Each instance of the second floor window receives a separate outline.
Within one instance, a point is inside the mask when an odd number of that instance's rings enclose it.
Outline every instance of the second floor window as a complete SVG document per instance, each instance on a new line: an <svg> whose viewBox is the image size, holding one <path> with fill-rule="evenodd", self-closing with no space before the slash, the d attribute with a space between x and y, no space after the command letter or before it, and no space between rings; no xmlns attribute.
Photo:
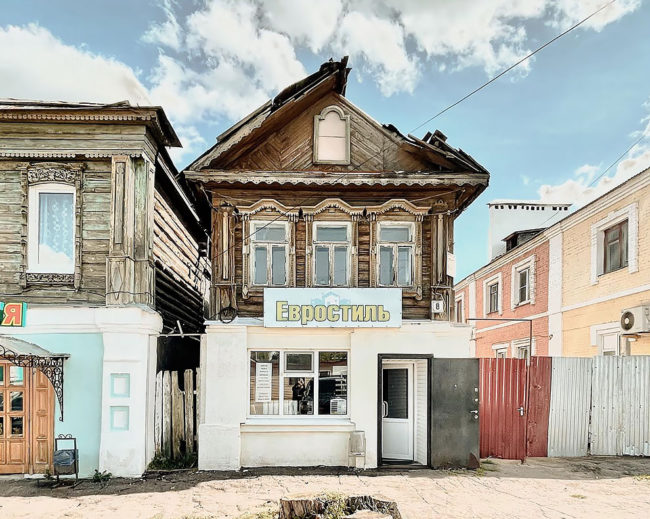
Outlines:
<svg viewBox="0 0 650 519"><path fill-rule="evenodd" d="M518 299L517 303L521 304L529 301L530 297L530 268L526 268L517 272L518 278Z"/></svg>
<svg viewBox="0 0 650 519"><path fill-rule="evenodd" d="M314 286L347 286L349 282L350 225L346 223L316 223L314 227Z"/></svg>
<svg viewBox="0 0 650 519"><path fill-rule="evenodd" d="M498 282L488 285L488 294L489 300L488 309L488 313L493 313L499 311L498 298L499 285Z"/></svg>
<svg viewBox="0 0 650 519"><path fill-rule="evenodd" d="M379 252L378 256L379 286L390 286L407 287L413 285L413 267L414 233L412 224L379 224L378 248Z"/></svg>
<svg viewBox="0 0 650 519"><path fill-rule="evenodd" d="M30 188L29 199L28 252L28 268L29 272L54 273L74 273L75 229L75 192L73 186L53 184L42 184Z"/></svg>
<svg viewBox="0 0 650 519"><path fill-rule="evenodd" d="M254 285L263 286L285 286L287 282L287 263L288 235L286 223L272 223L256 222L251 225L252 231L250 240L252 255L252 277Z"/></svg>
<svg viewBox="0 0 650 519"><path fill-rule="evenodd" d="M604 231L604 273L612 272L628 266L628 221L626 220L609 228Z"/></svg>

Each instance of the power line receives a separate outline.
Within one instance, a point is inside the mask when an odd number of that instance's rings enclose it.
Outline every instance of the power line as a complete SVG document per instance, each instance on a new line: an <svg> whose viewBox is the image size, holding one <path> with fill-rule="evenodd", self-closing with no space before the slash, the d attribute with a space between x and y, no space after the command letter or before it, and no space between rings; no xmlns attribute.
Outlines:
<svg viewBox="0 0 650 519"><path fill-rule="evenodd" d="M601 178L613 167L622 160L625 155L630 151L647 136L643 133L639 139L638 139L628 148L597 177L587 186L590 187L594 184Z"/></svg>
<svg viewBox="0 0 650 519"><path fill-rule="evenodd" d="M630 152L633 148L643 140L647 136L643 133L639 139L638 139L631 145L610 164L604 171L590 182L587 186L587 188L591 187L609 171L624 158L626 154ZM543 222L542 222L541 226L543 226L551 219L557 215L553 214Z"/></svg>
<svg viewBox="0 0 650 519"><path fill-rule="evenodd" d="M411 133L432 121L475 94L501 77L542 50L587 21L615 2L617 0L612 0L605 4L585 18L575 24L563 32L553 38L524 57L492 78L442 110L413 129L408 133Z"/></svg>

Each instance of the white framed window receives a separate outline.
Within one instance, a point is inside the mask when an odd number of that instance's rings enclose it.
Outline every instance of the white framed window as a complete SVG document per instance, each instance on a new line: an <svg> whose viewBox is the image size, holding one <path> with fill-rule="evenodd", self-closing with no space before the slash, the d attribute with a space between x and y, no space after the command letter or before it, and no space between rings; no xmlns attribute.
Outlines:
<svg viewBox="0 0 650 519"><path fill-rule="evenodd" d="M378 258L377 265L377 277L379 286L410 287L414 285L414 236L415 232L414 223L408 222L380 222L378 226L377 253Z"/></svg>
<svg viewBox="0 0 650 519"><path fill-rule="evenodd" d="M250 351L249 392L249 417L281 417L348 416L348 351L331 351L257 350Z"/></svg>
<svg viewBox="0 0 650 519"><path fill-rule="evenodd" d="M455 306L456 322L461 323L465 323L465 316L464 312L465 308L464 301L464 293L460 293L462 294L457 295L455 299Z"/></svg>
<svg viewBox="0 0 650 519"><path fill-rule="evenodd" d="M313 159L315 163L336 164L350 164L350 116L345 114L341 108L332 105L323 109L320 114L314 117L314 142Z"/></svg>
<svg viewBox="0 0 650 519"><path fill-rule="evenodd" d="M314 222L313 227L313 286L349 286L350 282L351 222Z"/></svg>
<svg viewBox="0 0 650 519"><path fill-rule="evenodd" d="M638 272L638 206L636 202L619 210L610 212L607 216L591 226L591 284L597 284L600 276L626 268L629 273Z"/></svg>
<svg viewBox="0 0 650 519"><path fill-rule="evenodd" d="M76 191L74 186L57 183L44 183L35 185L29 187L28 198L28 262L27 271L35 273L50 273L73 274L75 269L75 253L76 227L75 223Z"/></svg>
<svg viewBox="0 0 650 519"><path fill-rule="evenodd" d="M531 356L535 354L535 340L533 337L532 347L529 336L528 338L516 339L511 342L512 352L512 358L525 359L529 364Z"/></svg>
<svg viewBox="0 0 650 519"><path fill-rule="evenodd" d="M495 358L505 358L507 357L508 345L507 343L501 343L497 344L494 344L492 347L493 353L494 351Z"/></svg>
<svg viewBox="0 0 650 519"><path fill-rule="evenodd" d="M535 300L535 256L533 255L513 265L511 275L511 309L527 304L534 304Z"/></svg>
<svg viewBox="0 0 650 519"><path fill-rule="evenodd" d="M500 272L488 278L483 281L483 317L486 317L491 314L495 313L502 314L502 275Z"/></svg>
<svg viewBox="0 0 650 519"><path fill-rule="evenodd" d="M597 348L597 355L620 355L620 323L616 322L611 322L590 326L590 337L592 346Z"/></svg>
<svg viewBox="0 0 650 519"><path fill-rule="evenodd" d="M254 286L288 286L288 272L289 234L288 223L284 222L252 221L250 227L251 231L250 242L250 278Z"/></svg>

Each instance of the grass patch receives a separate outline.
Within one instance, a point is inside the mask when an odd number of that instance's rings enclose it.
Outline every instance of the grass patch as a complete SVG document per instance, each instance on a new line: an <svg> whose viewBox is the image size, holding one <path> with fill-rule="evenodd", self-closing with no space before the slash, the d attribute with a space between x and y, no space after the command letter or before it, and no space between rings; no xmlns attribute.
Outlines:
<svg viewBox="0 0 650 519"><path fill-rule="evenodd" d="M635 479L642 481L644 480L646 481L650 481L650 474L641 474L643 475L639 475L635 476Z"/></svg>
<svg viewBox="0 0 650 519"><path fill-rule="evenodd" d="M586 496L579 494L572 494L570 497L578 499L586 499Z"/></svg>
<svg viewBox="0 0 650 519"><path fill-rule="evenodd" d="M170 470L187 469L195 467L197 463L197 456L196 452L191 454L187 454L180 458L172 459L163 455L159 454L155 456L148 466L146 470Z"/></svg>

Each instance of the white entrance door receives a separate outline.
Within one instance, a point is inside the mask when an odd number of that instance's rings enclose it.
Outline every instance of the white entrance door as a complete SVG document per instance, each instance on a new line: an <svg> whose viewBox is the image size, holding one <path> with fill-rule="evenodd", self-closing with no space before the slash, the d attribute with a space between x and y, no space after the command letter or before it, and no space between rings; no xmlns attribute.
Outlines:
<svg viewBox="0 0 650 519"><path fill-rule="evenodd" d="M389 459L410 461L414 459L413 455L414 421L413 388L414 363L385 363L382 369L383 404L382 409L383 413L382 420L382 458Z"/></svg>

